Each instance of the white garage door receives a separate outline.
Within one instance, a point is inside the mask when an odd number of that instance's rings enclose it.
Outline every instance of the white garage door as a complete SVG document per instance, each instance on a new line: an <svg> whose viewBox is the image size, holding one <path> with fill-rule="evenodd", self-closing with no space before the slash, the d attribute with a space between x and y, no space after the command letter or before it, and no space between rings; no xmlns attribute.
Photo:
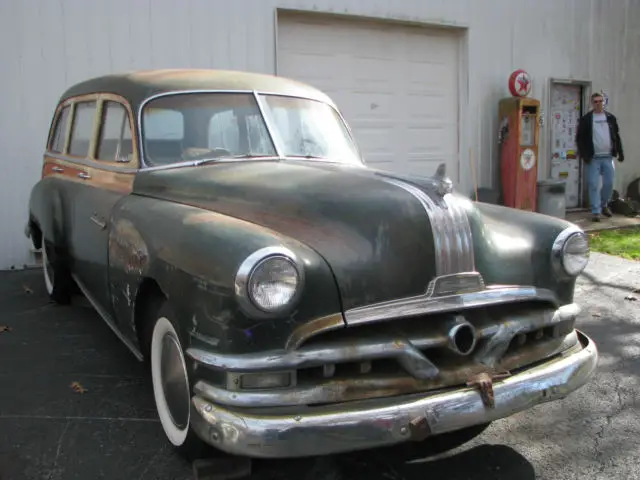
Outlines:
<svg viewBox="0 0 640 480"><path fill-rule="evenodd" d="M451 31L402 26L389 23L338 19L310 14L281 14L278 21L278 74L306 82L322 90L333 98L350 124L367 163L373 167L407 173L432 174L440 163L446 162L448 173L454 182L458 182L458 37Z"/></svg>

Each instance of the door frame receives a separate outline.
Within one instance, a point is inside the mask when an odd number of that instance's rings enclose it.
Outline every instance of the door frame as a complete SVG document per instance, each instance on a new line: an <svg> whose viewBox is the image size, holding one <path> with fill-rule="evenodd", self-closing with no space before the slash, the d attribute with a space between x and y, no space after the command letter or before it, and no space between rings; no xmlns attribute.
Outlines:
<svg viewBox="0 0 640 480"><path fill-rule="evenodd" d="M547 178L551 178L553 148L552 139L552 127L553 123L551 119L552 105L552 88L556 85L578 86L582 88L581 107L581 115L585 114L590 103L590 98L592 91L592 81L581 79L568 79L564 78L550 77L548 83L547 107L548 117L545 134L548 140L546 148L549 160L547 166ZM585 193L587 187L584 172L582 159L579 159L579 207L567 208L567 212L583 211L587 207Z"/></svg>

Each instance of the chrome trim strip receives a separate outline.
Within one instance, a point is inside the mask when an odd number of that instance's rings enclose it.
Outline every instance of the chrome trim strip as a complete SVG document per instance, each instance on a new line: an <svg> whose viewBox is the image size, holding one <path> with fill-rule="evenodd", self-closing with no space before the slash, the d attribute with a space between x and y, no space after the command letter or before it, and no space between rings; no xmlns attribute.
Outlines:
<svg viewBox="0 0 640 480"><path fill-rule="evenodd" d="M287 340L285 347L286 350L293 350L299 348L306 340L322 333L347 327L346 326L342 312L314 319L297 327L292 333Z"/></svg>
<svg viewBox="0 0 640 480"><path fill-rule="evenodd" d="M272 143L276 151L278 157L282 159L284 158L283 153L284 149L283 145L284 143L278 132L276 136L277 131L273 124L273 120L270 115L267 115L263 102L259 95L256 91L253 91L253 95L256 102L258 106L260 113L265 124Z"/></svg>
<svg viewBox="0 0 640 480"><path fill-rule="evenodd" d="M449 208L450 214L450 221L454 231L453 235L455 236L457 249L454 253L454 257L451 261L455 264L452 268L462 272L475 270L475 261L473 237L470 224L468 218L459 201L453 194L448 193L444 195L444 200Z"/></svg>
<svg viewBox="0 0 640 480"><path fill-rule="evenodd" d="M416 379L405 375L381 374L372 375L356 374L347 379L319 379L315 382L290 387L256 390L229 388L225 388L198 381L194 387L194 393L206 400L225 407L250 408L279 407L294 407L300 405L313 405L389 397L423 392L426 396L439 389L449 388L464 384L471 375L492 370L480 365L468 364L463 368L445 368L434 378ZM521 368L544 359L549 359L556 355L572 351L579 343L576 331L574 330L563 338L558 338L505 357L498 367L500 371L508 371ZM228 384L243 375L235 372L227 375Z"/></svg>
<svg viewBox="0 0 640 480"><path fill-rule="evenodd" d="M414 378L433 378L437 373L437 369L421 351L448 346L450 325L444 323L440 325L429 325L427 331L409 333L401 337L391 334L379 334L374 337L360 338L356 344L350 339L345 339L302 347L296 350L275 350L244 354L224 354L192 347L186 350L186 355L199 364L217 370L229 372L264 372L315 367L346 362L353 363L381 359L397 359ZM550 309L511 315L505 318L474 321L477 340L497 336L497 342L491 342L485 353L495 359L496 348L506 342L506 346L515 335L555 325L570 320L575 320L580 311L577 304L569 304L554 310ZM476 355L478 361L483 359L483 354Z"/></svg>
<svg viewBox="0 0 640 480"><path fill-rule="evenodd" d="M79 279L76 274L72 274L72 277L81 291L102 319L107 325L129 350L132 352L136 359L142 362L144 359L143 355L133 342L128 339L118 328L115 323L104 309L99 304L89 292L85 285Z"/></svg>
<svg viewBox="0 0 640 480"><path fill-rule="evenodd" d="M454 294L470 293L485 290L484 280L481 274L477 272L464 272L436 277L429 282L425 295L428 297L436 297Z"/></svg>
<svg viewBox="0 0 640 480"><path fill-rule="evenodd" d="M438 204L428 193L416 186L393 177L383 176L384 181L403 189L415 197L422 205L429 219L434 242L436 275L440 276L458 273L475 271L475 262L471 229L465 213L460 206L456 198L451 194L445 194L443 198L443 204Z"/></svg>
<svg viewBox="0 0 640 480"><path fill-rule="evenodd" d="M559 307L559 303L554 292L550 290L524 286L506 287L497 288L488 288L482 291L439 297L430 297L426 295L422 295L405 299L395 300L347 310L344 315L348 326L391 319L447 312L480 307L531 300L550 302Z"/></svg>
<svg viewBox="0 0 640 480"><path fill-rule="evenodd" d="M348 362L352 363L380 359L395 359L401 362L415 378L434 378L439 371L418 349L424 349L447 345L446 331L441 334L426 338L407 339L390 337L371 339L363 339L357 346L350 342L336 342L314 347L291 351L271 351L240 355L212 353L201 349L189 348L186 353L191 359L201 365L214 369L229 372L265 372L315 367L319 367L327 364ZM478 331L478 338L484 333Z"/></svg>
<svg viewBox="0 0 640 480"><path fill-rule="evenodd" d="M267 458L285 458L326 455L387 446L497 420L531 408L536 405L560 399L583 386L592 378L598 364L598 351L594 342L580 331L579 336L583 349L560 356L519 373L495 382L493 386L495 405L493 409L485 406L480 392L473 388L461 388L445 392L411 395L374 400L331 405L310 410L301 404L296 411L285 414L224 408L208 401L198 395L192 396L191 423L198 436L206 442L227 453L245 456ZM424 429L416 432L415 425L424 425Z"/></svg>

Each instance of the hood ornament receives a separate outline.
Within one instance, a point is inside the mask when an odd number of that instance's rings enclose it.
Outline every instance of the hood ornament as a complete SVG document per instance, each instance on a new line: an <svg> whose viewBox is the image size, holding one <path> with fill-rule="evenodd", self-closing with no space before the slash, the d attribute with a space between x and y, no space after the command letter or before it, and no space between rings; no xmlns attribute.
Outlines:
<svg viewBox="0 0 640 480"><path fill-rule="evenodd" d="M443 196L453 191L453 184L451 180L446 173L446 163L441 163L438 167L435 174L433 178L437 181L437 191L440 196Z"/></svg>

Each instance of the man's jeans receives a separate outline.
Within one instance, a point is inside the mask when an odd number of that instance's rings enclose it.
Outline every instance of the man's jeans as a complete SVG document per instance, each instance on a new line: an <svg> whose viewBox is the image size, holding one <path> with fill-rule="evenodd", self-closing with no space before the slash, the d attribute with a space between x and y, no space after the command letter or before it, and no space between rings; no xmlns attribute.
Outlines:
<svg viewBox="0 0 640 480"><path fill-rule="evenodd" d="M613 192L614 172L615 171L613 157L609 156L599 156L593 158L587 165L588 184L589 194L589 199L591 206L591 214L601 214L602 208L607 206ZM599 193L600 181L600 175L602 175L602 188Z"/></svg>

